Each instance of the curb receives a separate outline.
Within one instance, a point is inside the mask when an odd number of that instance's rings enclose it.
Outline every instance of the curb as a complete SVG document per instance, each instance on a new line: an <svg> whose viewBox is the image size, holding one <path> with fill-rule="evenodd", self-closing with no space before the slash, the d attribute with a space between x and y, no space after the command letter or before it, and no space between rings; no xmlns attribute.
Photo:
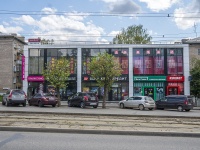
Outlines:
<svg viewBox="0 0 200 150"><path fill-rule="evenodd" d="M42 112L36 111L38 112L32 111L4 111L0 110L1 113L16 113L21 114L19 113L34 114L48 114L46 113L50 114L65 115L75 115L79 116L77 115L93 116L120 116L124 117L122 116L129 117L144 117L159 118L185 118L196 119L200 119L200 117L192 116L163 116L159 115L161 116L157 115L142 115L126 114L103 114L97 113L99 114L95 113L97 114L81 113L77 113L61 112Z"/></svg>
<svg viewBox="0 0 200 150"><path fill-rule="evenodd" d="M102 130L88 130L70 129L64 129L46 128L31 128L13 127L6 127L0 126L0 131L6 131L23 132L36 132L53 133L66 133L83 134L96 134L113 135L125 135L142 136L161 136L178 137L200 137L200 133L189 133L171 132L157 132L139 131L120 131Z"/></svg>

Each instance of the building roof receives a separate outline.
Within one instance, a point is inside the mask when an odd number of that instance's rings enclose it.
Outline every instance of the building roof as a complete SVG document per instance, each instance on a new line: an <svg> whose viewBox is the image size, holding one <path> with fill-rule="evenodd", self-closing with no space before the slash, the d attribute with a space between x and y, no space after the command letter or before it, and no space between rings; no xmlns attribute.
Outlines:
<svg viewBox="0 0 200 150"><path fill-rule="evenodd" d="M200 37L196 37L198 38L188 39L182 39L182 43L185 44L200 44Z"/></svg>
<svg viewBox="0 0 200 150"><path fill-rule="evenodd" d="M25 38L22 36L18 36L16 35L18 34L14 33L9 34L0 32L0 38L5 37L9 37L13 38L18 41L24 44L24 45L28 45L27 44L23 39Z"/></svg>

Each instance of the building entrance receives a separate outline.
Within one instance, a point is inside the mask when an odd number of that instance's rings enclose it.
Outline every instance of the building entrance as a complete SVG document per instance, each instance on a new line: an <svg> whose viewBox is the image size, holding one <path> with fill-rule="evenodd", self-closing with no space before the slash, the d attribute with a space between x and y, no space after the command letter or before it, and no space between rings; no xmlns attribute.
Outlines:
<svg viewBox="0 0 200 150"><path fill-rule="evenodd" d="M167 86L167 95L179 95L180 94L180 90L179 86Z"/></svg>
<svg viewBox="0 0 200 150"><path fill-rule="evenodd" d="M122 98L122 88L120 87L112 87L111 93L111 97L112 101L120 101Z"/></svg>

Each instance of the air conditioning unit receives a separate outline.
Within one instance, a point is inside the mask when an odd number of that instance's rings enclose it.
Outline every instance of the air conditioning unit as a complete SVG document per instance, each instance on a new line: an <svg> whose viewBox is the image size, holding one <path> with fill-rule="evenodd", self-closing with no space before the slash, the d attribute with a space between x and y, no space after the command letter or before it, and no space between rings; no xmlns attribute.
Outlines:
<svg viewBox="0 0 200 150"><path fill-rule="evenodd" d="M13 83L16 84L16 78L13 78Z"/></svg>

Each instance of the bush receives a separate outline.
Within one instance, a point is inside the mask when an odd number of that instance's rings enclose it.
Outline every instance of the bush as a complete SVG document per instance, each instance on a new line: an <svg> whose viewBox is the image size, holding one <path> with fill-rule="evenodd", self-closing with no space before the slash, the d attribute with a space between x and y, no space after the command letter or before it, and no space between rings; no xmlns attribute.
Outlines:
<svg viewBox="0 0 200 150"><path fill-rule="evenodd" d="M4 96L0 95L0 102L2 102L3 97Z"/></svg>

